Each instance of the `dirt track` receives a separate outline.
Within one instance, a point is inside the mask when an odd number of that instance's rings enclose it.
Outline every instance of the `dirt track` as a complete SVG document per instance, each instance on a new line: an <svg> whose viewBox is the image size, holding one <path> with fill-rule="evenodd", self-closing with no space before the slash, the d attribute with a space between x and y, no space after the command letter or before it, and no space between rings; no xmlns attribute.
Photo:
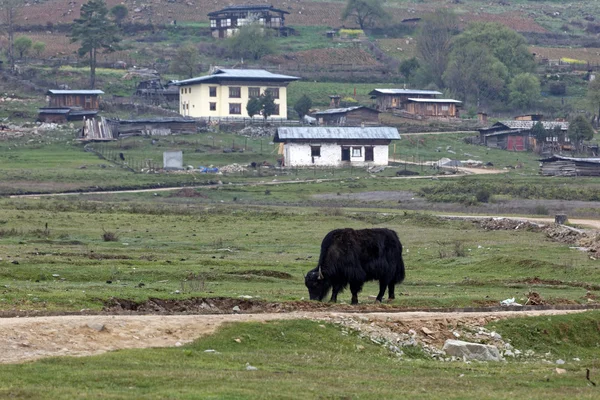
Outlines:
<svg viewBox="0 0 600 400"><path fill-rule="evenodd" d="M223 324L229 322L264 321L288 319L305 319L341 322L351 318L353 323L363 324L370 329L388 330L392 329L404 333L410 330L421 332L426 325L433 333L423 340L433 345L441 346L444 340L452 334L447 327L452 326L458 327L481 326L492 320L518 316L553 315L580 312L572 310L537 310L475 313L404 312L386 313L297 312L262 314L192 315L159 316L155 315L115 315L34 317L30 318L0 318L0 363L18 363L46 357L59 356L88 356L118 349L178 346L212 333Z"/></svg>

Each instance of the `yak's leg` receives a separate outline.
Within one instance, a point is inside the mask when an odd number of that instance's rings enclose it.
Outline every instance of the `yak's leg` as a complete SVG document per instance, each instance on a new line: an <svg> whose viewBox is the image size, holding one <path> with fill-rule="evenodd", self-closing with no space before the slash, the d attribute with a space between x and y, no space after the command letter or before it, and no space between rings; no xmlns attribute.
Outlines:
<svg viewBox="0 0 600 400"><path fill-rule="evenodd" d="M379 284L380 289L376 299L376 302L382 302L383 297L385 293L387 287L387 283L383 281L380 281Z"/></svg>
<svg viewBox="0 0 600 400"><path fill-rule="evenodd" d="M391 300L395 299L395 285L393 282L388 285L388 299Z"/></svg>
<svg viewBox="0 0 600 400"><path fill-rule="evenodd" d="M350 283L350 287L352 295L351 304L358 304L358 294L362 289L363 284L361 283Z"/></svg>
<svg viewBox="0 0 600 400"><path fill-rule="evenodd" d="M332 295L330 299L330 302L336 303L337 301L337 297L338 293L342 290L343 287L338 285L333 285L332 290Z"/></svg>

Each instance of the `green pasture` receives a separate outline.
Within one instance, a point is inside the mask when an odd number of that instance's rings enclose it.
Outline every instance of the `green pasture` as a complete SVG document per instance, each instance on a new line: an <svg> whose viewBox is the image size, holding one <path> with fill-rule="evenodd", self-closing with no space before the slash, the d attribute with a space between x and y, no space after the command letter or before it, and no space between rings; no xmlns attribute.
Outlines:
<svg viewBox="0 0 600 400"><path fill-rule="evenodd" d="M259 300L272 301L302 300L308 297L302 276L317 265L321 239L332 229L343 227L363 228L380 226L395 229L403 242L408 277L399 289L402 294L391 304L404 308L474 306L496 304L506 298L524 299L529 291L536 291L550 303L585 303L586 286L594 292L600 288L600 274L596 262L582 252L548 239L541 233L522 231L486 231L469 222L445 221L427 214L390 209L310 208L254 206L233 201L208 203L180 194L155 196L148 193L105 201L100 194L88 200L78 196L55 200L43 199L35 200L15 199L2 201L0 227L0 287L4 286L0 300L1 309L78 310L83 308L100 309L111 296L141 301L151 298L229 297L250 296ZM360 299L364 302L377 291L376 283L368 283ZM536 276L545 283L528 284ZM113 240L104 240L105 233L110 233ZM350 300L347 292L341 301Z"/></svg>
<svg viewBox="0 0 600 400"><path fill-rule="evenodd" d="M198 339L194 343L180 347L117 351L97 356L81 358L70 357L54 358L18 365L0 365L0 396L7 398L54 399L58 398L165 399L305 399L309 398L378 399L384 398L435 399L562 399L566 398L597 399L597 389L585 380L587 367L596 373L598 330L591 330L590 340L572 345L580 361L567 360L563 374L557 374L553 363L545 363L539 359L494 363L434 362L419 352L405 347L406 356L400 358L357 334L329 324L306 321L276 321L265 323L227 324L214 335ZM547 318L517 319L497 324L501 334L513 324L533 329L537 324L556 329L562 325L590 327L599 316L598 313ZM540 352L551 352L552 357L558 357L563 348L545 343L532 342ZM557 342L565 338L564 334L551 330L548 339ZM246 370L250 365L257 370Z"/></svg>

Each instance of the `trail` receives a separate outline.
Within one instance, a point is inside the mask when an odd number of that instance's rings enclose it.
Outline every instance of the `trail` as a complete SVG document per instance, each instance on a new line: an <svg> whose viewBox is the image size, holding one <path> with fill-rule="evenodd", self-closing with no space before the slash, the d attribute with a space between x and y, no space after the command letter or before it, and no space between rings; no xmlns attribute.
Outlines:
<svg viewBox="0 0 600 400"><path fill-rule="evenodd" d="M238 322L262 322L278 320L304 319L340 323L351 318L354 324L362 324L367 329L389 330L396 329L405 333L412 329L421 333L423 326L428 326L431 332L423 341L440 346L446 338L451 336L448 326L460 327L481 326L493 320L515 317L542 315L554 315L581 312L583 310L530 310L525 311L477 312L464 313L456 312L393 312L371 313L318 312L298 311L283 313L202 315L101 315L10 318L0 318L0 363L20 363L41 358L57 356L89 356L119 349L181 346L203 336L212 334L225 323Z"/></svg>

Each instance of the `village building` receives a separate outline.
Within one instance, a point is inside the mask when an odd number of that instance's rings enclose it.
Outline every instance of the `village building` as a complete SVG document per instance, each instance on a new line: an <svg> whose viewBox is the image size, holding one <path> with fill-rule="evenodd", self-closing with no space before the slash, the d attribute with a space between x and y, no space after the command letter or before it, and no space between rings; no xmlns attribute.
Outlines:
<svg viewBox="0 0 600 400"><path fill-rule="evenodd" d="M249 118L246 108L249 99L258 97L268 91L274 99L276 107L275 112L268 118L275 119L287 119L287 87L290 82L300 79L298 77L276 74L260 69L223 69L219 68L209 75L175 82L173 84L179 87L180 103L180 114L187 117L216 119L229 118Z"/></svg>
<svg viewBox="0 0 600 400"><path fill-rule="evenodd" d="M539 160L541 163L540 171L542 175L549 176L600 176L600 158L582 158L568 157L557 155L553 155L547 158Z"/></svg>
<svg viewBox="0 0 600 400"><path fill-rule="evenodd" d="M139 82L136 89L135 96L143 99L150 103L159 105L166 103L173 103L177 104L179 101L179 88L169 82L165 85L159 79L150 79Z"/></svg>
<svg viewBox="0 0 600 400"><path fill-rule="evenodd" d="M438 91L428 90L402 89L374 89L369 94L375 101L375 109L384 112L396 109L405 109L405 106L409 98L415 99L434 99L443 93Z"/></svg>
<svg viewBox="0 0 600 400"><path fill-rule="evenodd" d="M93 117L98 114L99 106L99 96L105 93L100 90L49 90L46 94L47 98L48 106L38 109L38 121L43 122L63 123L67 121L80 120Z"/></svg>
<svg viewBox="0 0 600 400"><path fill-rule="evenodd" d="M450 99L413 98L408 98L405 103L405 112L417 116L443 118L459 118L459 113L458 108L462 103L461 101Z"/></svg>
<svg viewBox="0 0 600 400"><path fill-rule="evenodd" d="M379 111L363 106L355 106L351 107L329 109L316 112L312 115L317 119L319 125L336 126L359 126L367 124L375 125L379 125Z"/></svg>
<svg viewBox="0 0 600 400"><path fill-rule="evenodd" d="M400 136L396 128L386 127L279 127L276 132L274 142L280 143L279 151L282 156L281 163L283 167L306 167L310 166L321 167L371 166L388 166L389 146L392 140L399 140Z"/></svg>
<svg viewBox="0 0 600 400"><path fill-rule="evenodd" d="M209 20L212 36L216 38L228 38L236 34L242 26L256 23L265 28L271 29L279 36L288 36L292 30L285 26L285 15L290 13L287 11L275 8L271 5L232 5L217 11L208 13Z"/></svg>
<svg viewBox="0 0 600 400"><path fill-rule="evenodd" d="M569 126L568 122L546 121L520 120L508 120L506 121L499 121L490 127L479 129L479 138L480 144L489 147L512 151L527 151L532 150L538 146L553 148L557 148L561 146L570 145L570 140L567 131ZM548 133L544 141L539 144L537 140L531 133L533 126L539 122L542 124Z"/></svg>

